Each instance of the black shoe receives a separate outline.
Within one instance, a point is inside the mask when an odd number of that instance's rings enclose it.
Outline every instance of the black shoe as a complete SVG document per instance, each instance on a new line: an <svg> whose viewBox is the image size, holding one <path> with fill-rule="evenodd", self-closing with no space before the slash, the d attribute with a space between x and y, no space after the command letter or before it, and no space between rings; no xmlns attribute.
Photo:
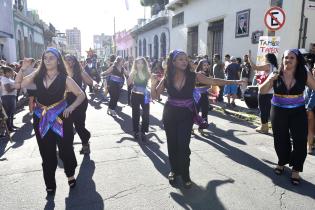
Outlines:
<svg viewBox="0 0 315 210"><path fill-rule="evenodd" d="M188 176L184 176L182 177L184 184L184 188L186 189L190 189L192 186L192 182L189 175Z"/></svg>
<svg viewBox="0 0 315 210"><path fill-rule="evenodd" d="M16 132L17 130L18 129L12 128L8 128L9 132Z"/></svg>
<svg viewBox="0 0 315 210"><path fill-rule="evenodd" d="M175 173L171 171L168 176L168 178L170 185L174 186L176 183L176 174Z"/></svg>
<svg viewBox="0 0 315 210"><path fill-rule="evenodd" d="M284 170L284 166L282 169L278 167L277 166L274 170L275 174L278 175L282 175L283 174L285 169Z"/></svg>
<svg viewBox="0 0 315 210"><path fill-rule="evenodd" d="M56 191L56 188L46 188L47 196L54 196Z"/></svg>
<svg viewBox="0 0 315 210"><path fill-rule="evenodd" d="M87 145L83 145L81 151L80 149L80 154L85 154L83 155L87 154L90 154L90 146L88 143Z"/></svg>
<svg viewBox="0 0 315 210"><path fill-rule="evenodd" d="M12 128L15 129L19 129L19 127L13 125Z"/></svg>
<svg viewBox="0 0 315 210"><path fill-rule="evenodd" d="M148 141L147 140L146 134L143 132L141 134L141 140L144 142Z"/></svg>
<svg viewBox="0 0 315 210"><path fill-rule="evenodd" d="M73 180L68 181L69 186L71 189L75 187L76 183L76 179L71 179Z"/></svg>

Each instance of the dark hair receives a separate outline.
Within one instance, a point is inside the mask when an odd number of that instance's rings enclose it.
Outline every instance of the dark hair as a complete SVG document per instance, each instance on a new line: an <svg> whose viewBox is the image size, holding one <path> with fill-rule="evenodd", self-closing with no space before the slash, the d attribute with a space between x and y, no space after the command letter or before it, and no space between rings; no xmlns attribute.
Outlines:
<svg viewBox="0 0 315 210"><path fill-rule="evenodd" d="M307 78L307 71L305 67L305 60L302 54L296 49L292 49L294 50L288 50L291 52L296 56L297 61L297 65L295 70L295 74L294 76L296 80L305 82L306 84ZM283 73L284 65L283 67L284 54L286 51L283 54L281 61L282 61L280 67L280 75L284 74Z"/></svg>
<svg viewBox="0 0 315 210"><path fill-rule="evenodd" d="M229 54L225 54L224 58L225 57L226 58L230 58L230 55Z"/></svg>
<svg viewBox="0 0 315 210"><path fill-rule="evenodd" d="M76 82L77 80L78 79L82 77L81 74L83 70L82 71L82 67L81 65L77 59L74 55L67 54L65 57L66 58L70 58L72 60L73 64L73 77Z"/></svg>
<svg viewBox="0 0 315 210"><path fill-rule="evenodd" d="M214 54L213 56L218 58L220 61L221 56L220 58L220 54Z"/></svg>
<svg viewBox="0 0 315 210"><path fill-rule="evenodd" d="M4 74L11 72L13 72L13 69L11 67L7 66L1 66L1 70L2 70Z"/></svg>
<svg viewBox="0 0 315 210"><path fill-rule="evenodd" d="M275 55L276 54L271 53L267 53L265 56L265 59L271 64L277 68L278 68L278 64L277 59Z"/></svg>
<svg viewBox="0 0 315 210"><path fill-rule="evenodd" d="M167 59L167 66L166 70L164 74L165 79L168 85L172 83L175 75L175 68L173 63L175 54L175 50L171 52L170 53ZM185 73L187 77L191 72L191 67L188 61L187 68L185 69ZM187 56L186 52L185 55Z"/></svg>
<svg viewBox="0 0 315 210"><path fill-rule="evenodd" d="M112 54L111 56L110 54L110 60L109 58L110 62L114 62L116 59L116 55Z"/></svg>
<svg viewBox="0 0 315 210"><path fill-rule="evenodd" d="M45 51L42 55L41 60L40 67L39 65L38 72L35 77L35 80L39 79L42 80L47 72L47 70L44 61L45 54L49 52ZM58 72L67 76L67 71L64 60L63 59L61 55L61 54L59 54L60 56L57 57L57 70Z"/></svg>
<svg viewBox="0 0 315 210"><path fill-rule="evenodd" d="M238 58L237 56L236 61L240 63L242 62L242 59L239 57Z"/></svg>
<svg viewBox="0 0 315 210"><path fill-rule="evenodd" d="M196 72L198 72L202 70L202 67L204 63L208 63L209 62L205 59L201 59L198 64L196 68Z"/></svg>

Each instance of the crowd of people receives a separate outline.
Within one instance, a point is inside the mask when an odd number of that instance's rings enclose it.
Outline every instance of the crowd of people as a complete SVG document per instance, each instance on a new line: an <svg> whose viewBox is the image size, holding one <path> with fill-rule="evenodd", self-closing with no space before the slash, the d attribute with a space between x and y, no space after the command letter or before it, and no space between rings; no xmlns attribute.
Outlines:
<svg viewBox="0 0 315 210"><path fill-rule="evenodd" d="M43 54L39 62L31 58L26 58L18 64L8 64L1 60L1 98L3 107L7 115L7 125L10 131L14 131L15 127L13 122L18 92L24 91L28 93L30 113L33 117L33 125L42 160L42 164L46 190L49 195L53 195L56 190L55 172L57 167L56 145L58 146L59 156L64 165L64 169L70 188L76 187L75 172L77 162L73 148L74 132L74 127L82 142L81 154L90 154L89 140L92 134L85 128L85 123L88 104L85 88L89 85L89 93L103 87L105 97L109 92L109 100L107 113L113 117L117 116L116 109L123 86L126 82L128 93L128 103L132 109L132 124L135 140L146 142L150 121L150 102L154 100L161 101L160 95L166 90L167 97L162 116L167 142L170 170L168 178L171 185L175 184L180 175L186 188L190 188L192 184L189 168L190 164L190 141L193 124L197 124L200 131L208 127L209 96L215 96L216 100L222 102L224 94L227 98L226 106L233 108L237 97L243 98L247 85L251 84L250 78L255 74L259 85L259 106L261 113L261 125L256 131L263 133L268 133L268 122L271 117L275 149L278 159L278 164L274 171L278 176L284 172L286 163L292 166L291 182L297 186L300 182L299 172L303 172L303 166L307 152L311 153L313 148L315 93L315 81L311 71L314 67L314 61L309 56L305 59L298 49L285 50L279 66L275 54L266 54L265 64L258 66L252 60L250 51L242 59L226 54L223 63L219 54L215 54L210 62L208 56L198 56L191 58L183 50L175 50L170 53L167 59L163 58L159 60L142 57L134 58L130 56L126 60L119 56L111 56L104 71L96 70L90 58L82 65L74 55L62 55L56 48L48 48ZM303 96L305 86L309 87L306 100ZM140 126L140 116L142 120Z"/></svg>

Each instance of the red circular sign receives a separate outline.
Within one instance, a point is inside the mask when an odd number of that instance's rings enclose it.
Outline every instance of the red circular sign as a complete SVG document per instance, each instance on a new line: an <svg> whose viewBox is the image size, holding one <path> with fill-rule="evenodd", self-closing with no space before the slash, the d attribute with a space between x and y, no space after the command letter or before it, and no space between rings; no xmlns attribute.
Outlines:
<svg viewBox="0 0 315 210"><path fill-rule="evenodd" d="M274 31L278 30L284 25L286 16L285 17L285 13L283 9L279 7L271 7L266 13L264 18L264 22L266 26L270 31Z"/></svg>

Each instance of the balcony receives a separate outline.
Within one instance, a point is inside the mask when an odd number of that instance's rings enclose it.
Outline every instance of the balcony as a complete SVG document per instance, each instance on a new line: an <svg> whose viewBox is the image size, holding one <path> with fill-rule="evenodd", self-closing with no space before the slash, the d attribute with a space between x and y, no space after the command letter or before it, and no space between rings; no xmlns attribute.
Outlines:
<svg viewBox="0 0 315 210"><path fill-rule="evenodd" d="M147 19L140 24L136 25L132 30L131 28L131 35L134 36L135 36L141 33L152 30L153 29L168 23L170 15L170 14L168 10L161 10L157 15L153 15L150 19Z"/></svg>
<svg viewBox="0 0 315 210"><path fill-rule="evenodd" d="M183 5L188 4L188 0L174 0L170 2L170 3L166 5L166 8L173 11L179 8L185 6Z"/></svg>

